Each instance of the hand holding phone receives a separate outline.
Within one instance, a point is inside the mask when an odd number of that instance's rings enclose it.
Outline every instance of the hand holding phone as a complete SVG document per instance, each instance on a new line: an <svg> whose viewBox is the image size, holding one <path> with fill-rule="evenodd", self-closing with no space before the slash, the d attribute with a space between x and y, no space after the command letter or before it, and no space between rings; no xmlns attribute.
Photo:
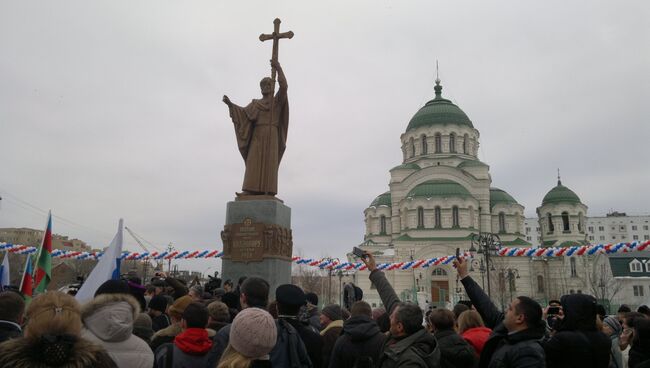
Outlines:
<svg viewBox="0 0 650 368"><path fill-rule="evenodd" d="M353 250L353 254L358 257L361 258L367 257L366 256L365 252L361 249L357 247L354 247Z"/></svg>

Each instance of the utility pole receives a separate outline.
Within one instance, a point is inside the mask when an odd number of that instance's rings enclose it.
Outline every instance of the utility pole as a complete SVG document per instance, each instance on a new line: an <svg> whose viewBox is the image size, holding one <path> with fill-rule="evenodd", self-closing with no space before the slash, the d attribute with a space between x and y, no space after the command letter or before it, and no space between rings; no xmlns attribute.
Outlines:
<svg viewBox="0 0 650 368"><path fill-rule="evenodd" d="M171 242L168 245L167 250L170 254L174 249L172 244ZM168 273L171 273L171 262L172 258L171 256L168 260Z"/></svg>

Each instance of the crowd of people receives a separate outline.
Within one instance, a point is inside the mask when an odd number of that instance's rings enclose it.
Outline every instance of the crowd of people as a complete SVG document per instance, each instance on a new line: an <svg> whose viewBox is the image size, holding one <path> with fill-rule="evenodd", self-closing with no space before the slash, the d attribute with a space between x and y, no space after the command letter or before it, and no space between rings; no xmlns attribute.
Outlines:
<svg viewBox="0 0 650 368"><path fill-rule="evenodd" d="M608 315L592 296L581 294L565 295L545 306L526 296L517 296L503 312L499 310L476 282L468 275L467 262L461 259L453 262L469 299L451 309L431 308L425 312L418 305L400 300L383 272L378 270L373 256L367 253L363 259L370 272L369 276L382 301L383 307L374 309L358 295L343 306L332 304L319 308L318 296L291 284L280 285L271 296L268 281L257 277L243 277L236 282L211 280L210 287L190 285L161 273L145 285L135 276L107 281L97 289L92 300L81 305L68 293L51 291L38 295L28 303L15 291L0 292L0 367L186 368L313 367L319 368L408 367L452 367L463 368L486 367L555 367L650 368L650 310L644 306L635 312L622 305L616 315Z"/></svg>

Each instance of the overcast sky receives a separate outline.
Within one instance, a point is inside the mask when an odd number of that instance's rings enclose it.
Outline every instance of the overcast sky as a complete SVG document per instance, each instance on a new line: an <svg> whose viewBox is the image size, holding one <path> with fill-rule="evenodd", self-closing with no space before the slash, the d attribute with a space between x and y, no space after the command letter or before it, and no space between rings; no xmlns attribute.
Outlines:
<svg viewBox="0 0 650 368"><path fill-rule="evenodd" d="M291 115L287 148L279 172L279 196L292 210L294 253L317 257L328 255L340 257L364 239L363 211L376 196L388 189L389 169L401 163L400 138L413 114L434 95L435 61L439 60L444 95L462 108L481 132L479 158L489 164L494 185L511 193L526 209L526 216L533 216L545 193L555 185L557 167L561 169L563 183L575 191L589 208L589 215L603 215L611 209L634 214L650 214L648 138L650 134L650 2L644 1L475 1L182 1L79 1L0 1L0 197L0 227L44 227L45 215L40 210L53 209L55 232L79 238L98 248L109 244L121 216L130 228L161 248L171 241L178 250L222 249L219 233L224 225L226 204L241 187L244 169L223 95L242 105L259 96L259 80L270 73L271 44L258 41L259 33L271 33L273 18L282 18L282 31L293 30L295 38L280 42L280 60L288 78ZM219 263L188 261L182 265L202 271ZM126 249L139 250L133 240L126 236Z"/></svg>

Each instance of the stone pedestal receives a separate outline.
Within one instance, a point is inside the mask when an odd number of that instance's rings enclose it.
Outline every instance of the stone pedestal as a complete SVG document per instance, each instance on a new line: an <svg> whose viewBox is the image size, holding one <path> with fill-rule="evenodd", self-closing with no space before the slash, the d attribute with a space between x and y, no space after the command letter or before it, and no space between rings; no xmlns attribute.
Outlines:
<svg viewBox="0 0 650 368"><path fill-rule="evenodd" d="M226 223L221 234L224 247L224 255L222 259L222 280L231 279L235 285L241 276L254 276L263 278L269 282L270 286L269 298L273 299L275 291L278 285L291 283L291 260L292 254L291 209L280 201L271 197L257 199L253 197L227 203Z"/></svg>

